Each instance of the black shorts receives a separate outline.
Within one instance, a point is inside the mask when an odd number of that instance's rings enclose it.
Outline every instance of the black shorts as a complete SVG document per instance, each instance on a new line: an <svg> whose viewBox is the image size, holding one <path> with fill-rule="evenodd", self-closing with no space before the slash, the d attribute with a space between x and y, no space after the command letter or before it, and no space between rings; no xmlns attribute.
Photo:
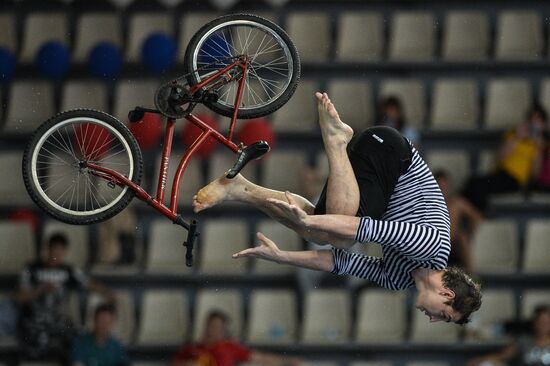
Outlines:
<svg viewBox="0 0 550 366"><path fill-rule="evenodd" d="M374 219L380 219L386 211L391 196L400 176L404 174L411 164L412 148L408 141L395 129L384 126L377 126L366 129L361 133L354 136L348 145L347 152L360 190L360 202L357 216L368 216ZM327 183L325 185L315 209L315 214L326 214L326 203Z"/></svg>

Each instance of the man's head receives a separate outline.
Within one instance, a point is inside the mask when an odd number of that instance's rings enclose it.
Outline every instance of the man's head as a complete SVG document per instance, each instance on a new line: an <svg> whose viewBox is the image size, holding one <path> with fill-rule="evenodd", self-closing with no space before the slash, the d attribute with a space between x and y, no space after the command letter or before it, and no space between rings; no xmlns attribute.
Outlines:
<svg viewBox="0 0 550 366"><path fill-rule="evenodd" d="M443 321L464 324L468 322L471 314L479 309L481 305L481 292L480 285L476 283L461 269L457 267L450 267L440 272L440 278L436 279L435 285L430 287L423 291L419 291L416 302L416 308L423 312L429 317L431 322Z"/></svg>
<svg viewBox="0 0 550 366"><path fill-rule="evenodd" d="M100 304L95 310L94 315L94 321L93 332L96 338L104 340L111 336L112 331L115 321L116 315L116 311L114 305L110 303Z"/></svg>
<svg viewBox="0 0 550 366"><path fill-rule="evenodd" d="M48 242L47 263L52 266L63 264L65 261L68 245L68 241L65 235L59 233L55 233L50 237Z"/></svg>
<svg viewBox="0 0 550 366"><path fill-rule="evenodd" d="M439 170L435 172L434 173L434 178L435 178L444 197L447 197L448 194L450 189L449 175L448 174L445 170Z"/></svg>
<svg viewBox="0 0 550 366"><path fill-rule="evenodd" d="M228 331L229 319L227 315L221 311L213 310L207 315L206 322L204 332L204 340L210 343L217 342L225 340L228 336Z"/></svg>
<svg viewBox="0 0 550 366"><path fill-rule="evenodd" d="M550 336L550 306L546 305L540 305L535 308L534 312L533 321L533 329L536 336L541 337L546 337Z"/></svg>

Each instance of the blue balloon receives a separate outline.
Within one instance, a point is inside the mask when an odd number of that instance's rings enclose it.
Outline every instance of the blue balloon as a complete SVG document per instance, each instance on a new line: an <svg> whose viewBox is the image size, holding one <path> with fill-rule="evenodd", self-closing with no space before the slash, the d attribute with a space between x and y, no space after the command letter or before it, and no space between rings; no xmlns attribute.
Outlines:
<svg viewBox="0 0 550 366"><path fill-rule="evenodd" d="M151 71L155 73L161 73L165 71L175 63L177 48L175 41L168 35L160 33L149 35L143 44L141 55L143 64Z"/></svg>
<svg viewBox="0 0 550 366"><path fill-rule="evenodd" d="M0 82L5 82L10 81L13 76L16 66L16 62L15 58L12 54L8 49L4 47L0 47Z"/></svg>
<svg viewBox="0 0 550 366"><path fill-rule="evenodd" d="M114 45L108 42L100 42L89 52L89 61L88 66L90 71L94 76L109 80L116 79L121 70L123 62L122 56L120 50Z"/></svg>
<svg viewBox="0 0 550 366"><path fill-rule="evenodd" d="M55 79L61 79L66 73L70 64L70 54L68 48L61 43L56 41L49 41L41 46L36 56L35 62L38 69L47 77Z"/></svg>

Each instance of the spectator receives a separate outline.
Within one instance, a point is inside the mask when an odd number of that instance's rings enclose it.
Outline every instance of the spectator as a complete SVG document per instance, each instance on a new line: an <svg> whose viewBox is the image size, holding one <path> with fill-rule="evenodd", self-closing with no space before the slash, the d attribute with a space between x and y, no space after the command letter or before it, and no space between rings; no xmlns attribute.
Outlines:
<svg viewBox="0 0 550 366"><path fill-rule="evenodd" d="M113 326L115 321L115 308L113 304L106 303L99 306L95 309L93 328L92 332L82 335L76 339L73 345L72 356L72 366L125 366L130 364L128 357L124 348L112 335Z"/></svg>
<svg viewBox="0 0 550 366"><path fill-rule="evenodd" d="M26 266L20 276L19 290L16 296L17 301L20 305L19 336L26 357L33 359L41 358L45 356L55 358L65 362L68 355L66 353L76 333L74 326L67 315L62 310L67 300L67 294L69 290L84 288L97 292L108 298L113 299L111 292L104 287L87 279L81 271L65 263L65 259L69 243L63 234L55 234L50 237L45 260L39 260Z"/></svg>
<svg viewBox="0 0 550 366"><path fill-rule="evenodd" d="M401 102L397 96L388 96L381 100L378 106L376 125L388 126L397 129L400 133L411 141L418 151L420 148L420 134L415 128L408 126L405 119Z"/></svg>
<svg viewBox="0 0 550 366"><path fill-rule="evenodd" d="M512 131L506 133L498 155L497 169L489 175L474 177L469 180L464 191L464 196L481 211L485 211L489 194L516 192L528 183L533 173L535 162L540 159L540 154L542 154L543 138L546 128L547 115L545 109L535 104L528 113L526 121L522 122Z"/></svg>
<svg viewBox="0 0 550 366"><path fill-rule="evenodd" d="M206 324L202 338L199 343L185 346L179 351L172 362L172 366L209 366L213 365L222 366L234 366L240 363L249 362L258 363L264 365L299 365L300 362L294 358L280 356L256 351L248 348L229 338L227 327L229 320L223 312L213 311L207 317Z"/></svg>
<svg viewBox="0 0 550 366"><path fill-rule="evenodd" d="M467 272L472 272L471 241L479 225L483 219L481 212L468 201L458 194L451 194L449 186L449 175L445 170L435 171L434 175L443 194L448 208L451 222L451 254L449 260L449 264L454 264L463 267Z"/></svg>
<svg viewBox="0 0 550 366"><path fill-rule="evenodd" d="M541 366L549 364L550 356L550 307L546 305L542 305L535 308L532 324L532 333L529 337L525 337L511 344L500 351L495 353L473 359L468 362L466 366L490 366L504 362L510 362L510 364L520 366Z"/></svg>

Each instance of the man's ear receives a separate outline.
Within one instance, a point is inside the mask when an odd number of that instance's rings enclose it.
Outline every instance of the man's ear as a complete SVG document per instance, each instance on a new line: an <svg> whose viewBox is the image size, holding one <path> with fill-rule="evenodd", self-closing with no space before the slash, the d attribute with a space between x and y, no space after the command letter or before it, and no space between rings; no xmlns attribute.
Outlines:
<svg viewBox="0 0 550 366"><path fill-rule="evenodd" d="M442 287L439 292L440 294L441 295L449 299L449 300L453 300L454 299L456 295L454 291L448 288L444 287Z"/></svg>

